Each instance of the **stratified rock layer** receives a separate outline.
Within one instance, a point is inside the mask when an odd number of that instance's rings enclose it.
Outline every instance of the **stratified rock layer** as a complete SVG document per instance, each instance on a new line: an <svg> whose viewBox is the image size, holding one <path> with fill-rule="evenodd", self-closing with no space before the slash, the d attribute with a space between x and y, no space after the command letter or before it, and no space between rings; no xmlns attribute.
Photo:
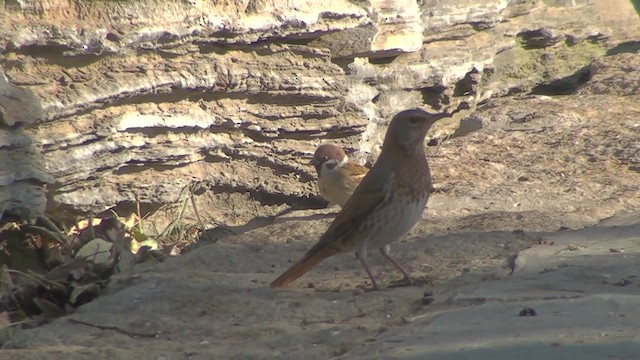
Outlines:
<svg viewBox="0 0 640 360"><path fill-rule="evenodd" d="M607 54L636 51L633 45L640 37L640 21L626 1L500 1L496 0L434 1L325 1L309 3L263 1L215 3L200 1L73 2L32 0L7 3L0 19L0 64L11 83L33 91L43 110L41 120L29 123L28 131L56 183L51 186L48 207L58 217L114 208L120 213L130 211L138 201L145 211L180 202L188 185L195 185L198 201L208 219L239 223L259 214L272 213L284 205L319 205L308 160L319 142L330 141L345 146L359 161L375 161L389 117L400 109L417 106L459 112L452 122L441 124L432 135L450 156L437 175L444 186L470 184L479 189L507 186L505 174L527 166L527 159L538 158L555 175L566 163L545 158L534 144L553 142L555 136L568 136L579 129L562 122L567 133L553 133L548 124L567 112L577 112L578 123L594 132L589 134L615 147L615 135L633 130L626 119L590 109L595 104L618 104L620 115L635 111L633 102L619 99L638 93L631 80L610 81L600 72L623 71L618 64L607 69ZM474 151L498 156L503 166L495 178L475 178ZM510 126L511 107L516 113L536 113L527 131L512 132L489 124L495 122ZM571 157L575 149L568 139L551 152ZM597 97L554 97L571 94L593 76L581 91ZM518 143L523 157L512 161L508 150ZM624 188L630 180L616 175L611 186ZM551 100L513 97L528 93L551 96ZM578 179L592 167L586 162L573 172ZM610 152L601 161L614 161L619 154ZM594 205L601 198L597 190L593 196ZM487 140L500 135L501 144ZM11 148L8 152L26 152L21 148ZM580 194L567 188L569 196ZM452 136L460 139L440 141Z"/></svg>

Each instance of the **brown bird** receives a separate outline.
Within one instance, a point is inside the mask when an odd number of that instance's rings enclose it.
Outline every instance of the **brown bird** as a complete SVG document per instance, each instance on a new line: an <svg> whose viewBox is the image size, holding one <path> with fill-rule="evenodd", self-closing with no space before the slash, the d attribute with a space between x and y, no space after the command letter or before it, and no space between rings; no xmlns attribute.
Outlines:
<svg viewBox="0 0 640 360"><path fill-rule="evenodd" d="M329 201L329 206L338 205L343 208L355 189L365 176L369 169L350 160L342 148L338 146L330 144L325 144L318 147L314 154L313 158L310 162L316 169L318 176L318 188L322 197Z"/></svg>
<svg viewBox="0 0 640 360"><path fill-rule="evenodd" d="M404 110L394 116L387 130L380 155L376 162L317 243L306 253L302 259L271 283L272 288L283 286L295 280L328 257L345 252L356 251L356 256L361 262L371 280L374 289L378 289L378 285L367 264L367 250L374 247L404 275L403 281L410 282L409 274L389 255L389 244L406 234L420 218L432 189L432 182L423 144L428 130L435 121L449 115L443 114L432 114L420 109Z"/></svg>

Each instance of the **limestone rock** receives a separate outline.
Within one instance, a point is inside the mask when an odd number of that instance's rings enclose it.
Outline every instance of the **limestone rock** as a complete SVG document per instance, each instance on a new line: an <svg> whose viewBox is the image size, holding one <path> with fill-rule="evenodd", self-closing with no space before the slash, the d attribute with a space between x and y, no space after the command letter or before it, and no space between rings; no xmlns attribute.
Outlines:
<svg viewBox="0 0 640 360"><path fill-rule="evenodd" d="M593 62L589 68L590 79L583 87L579 89L578 94L584 95L591 94L612 94L622 96L636 96L640 95L640 58L639 54L625 53L620 54L598 59Z"/></svg>
<svg viewBox="0 0 640 360"><path fill-rule="evenodd" d="M42 108L38 99L28 90L14 85L9 82L4 73L0 72L0 124L4 126L13 126L19 123L32 123L43 118ZM9 139L3 139L2 144L6 144ZM20 141L18 138L13 141Z"/></svg>
<svg viewBox="0 0 640 360"><path fill-rule="evenodd" d="M522 113L525 119L529 110L511 106L538 106L537 99L524 102L511 96L527 94L548 95L569 94L592 79L581 91L592 94L605 93L612 82L600 77L597 59L616 52L629 52L640 35L640 21L629 2L615 0L618 11L611 11L610 1L507 1L501 0L421 1L323 1L317 2L261 1L215 3L202 1L154 2L20 0L7 2L0 18L0 63L11 82L31 90L42 107L41 121L25 129L57 184L50 188L49 210L59 216L111 209L127 213L138 201L145 212L179 204L189 186L196 184L198 199L208 218L234 223L277 211L287 205L321 206L315 190L314 175L308 161L318 143L331 140L347 148L357 160L375 161L390 115L402 108L417 106L460 113L431 136L437 138L460 137ZM483 115L495 103L513 109L513 114L496 118ZM631 91L621 79L619 93Z"/></svg>
<svg viewBox="0 0 640 360"><path fill-rule="evenodd" d="M11 84L2 72L0 72L0 220L10 217L27 218L35 217L44 214L46 203L45 184L53 182L53 178L47 173L42 154L35 147L31 136L22 129L25 124L32 124L42 118L42 109L38 100L29 90Z"/></svg>

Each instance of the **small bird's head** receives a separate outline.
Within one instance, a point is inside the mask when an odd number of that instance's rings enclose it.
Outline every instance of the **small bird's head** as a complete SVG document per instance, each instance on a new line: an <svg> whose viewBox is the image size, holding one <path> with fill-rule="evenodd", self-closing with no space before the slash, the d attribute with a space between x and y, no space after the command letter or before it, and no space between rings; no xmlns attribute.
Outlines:
<svg viewBox="0 0 640 360"><path fill-rule="evenodd" d="M403 110L394 116L387 130L383 146L383 148L399 148L409 151L414 149L418 150L423 149L423 145L427 132L436 120L452 115L444 113L433 114L420 109Z"/></svg>
<svg viewBox="0 0 640 360"><path fill-rule="evenodd" d="M334 168L345 160L347 157L344 151L341 147L335 145L329 144L326 144L319 146L315 152L310 164L314 166L319 176L323 166L327 167L330 169Z"/></svg>

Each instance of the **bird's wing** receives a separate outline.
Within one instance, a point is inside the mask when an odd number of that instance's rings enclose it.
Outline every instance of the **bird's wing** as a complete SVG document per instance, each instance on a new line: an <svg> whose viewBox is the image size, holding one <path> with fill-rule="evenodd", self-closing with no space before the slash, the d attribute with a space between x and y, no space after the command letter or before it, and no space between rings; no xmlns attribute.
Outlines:
<svg viewBox="0 0 640 360"><path fill-rule="evenodd" d="M354 231L360 224L364 222L374 209L382 203L387 193L388 184L393 178L380 171L377 172L372 170L368 173L360 184L355 190L353 194L317 243L307 254L312 254L324 247L330 247L340 251L349 250L348 239L354 235Z"/></svg>
<svg viewBox="0 0 640 360"><path fill-rule="evenodd" d="M352 162L348 162L343 166L342 170L346 176L343 177L344 184L351 193L356 188L366 175L368 173L369 169L361 165Z"/></svg>
<svg viewBox="0 0 640 360"><path fill-rule="evenodd" d="M330 226L317 243L307 252L305 256L271 283L271 287L281 287L295 280L325 259L335 254L353 249L359 244L353 238L362 234L357 232L359 225L366 221L371 212L383 202L387 193L387 189L393 179L385 173L384 169L372 169L366 176L334 220Z"/></svg>
<svg viewBox="0 0 640 360"><path fill-rule="evenodd" d="M367 167L352 162L348 162L344 165L344 169L347 174L358 177L363 177L367 174L369 170Z"/></svg>

